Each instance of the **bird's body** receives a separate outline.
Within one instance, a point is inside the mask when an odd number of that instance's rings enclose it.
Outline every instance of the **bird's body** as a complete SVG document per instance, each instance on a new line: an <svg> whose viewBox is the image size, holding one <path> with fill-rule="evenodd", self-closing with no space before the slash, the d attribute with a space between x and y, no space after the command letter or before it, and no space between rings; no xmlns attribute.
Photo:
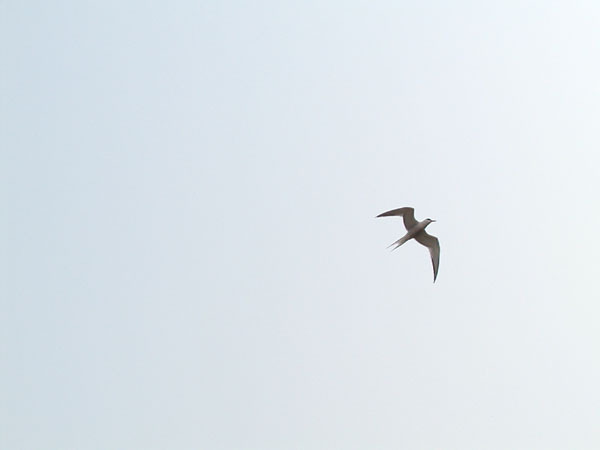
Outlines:
<svg viewBox="0 0 600 450"><path fill-rule="evenodd" d="M414 208L410 207L405 207L384 212L376 217L399 216L403 217L404 224L407 231L405 235L389 246L394 246L392 251L411 239L415 240L429 249L432 261L434 274L434 283L436 281L439 265L439 259L440 251L439 242L437 238L427 233L425 229L429 224L436 221L431 219L426 219L420 222L415 219L414 214Z"/></svg>

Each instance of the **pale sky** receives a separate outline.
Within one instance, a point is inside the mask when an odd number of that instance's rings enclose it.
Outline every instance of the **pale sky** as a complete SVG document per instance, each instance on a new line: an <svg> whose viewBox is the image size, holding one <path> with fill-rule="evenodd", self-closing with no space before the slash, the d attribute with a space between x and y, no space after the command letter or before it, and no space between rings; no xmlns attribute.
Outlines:
<svg viewBox="0 0 600 450"><path fill-rule="evenodd" d="M600 250L600 4L590 1L435 1L177 2L106 1L7 2L0 2L0 142L2 179L0 329L0 448L59 450L397 450L555 450L600 448L600 264L596 256ZM417 219L438 219L427 230L441 241L440 275L434 285L428 251L413 240L392 253L385 247L405 233L400 218L374 219L381 211L413 205Z"/></svg>

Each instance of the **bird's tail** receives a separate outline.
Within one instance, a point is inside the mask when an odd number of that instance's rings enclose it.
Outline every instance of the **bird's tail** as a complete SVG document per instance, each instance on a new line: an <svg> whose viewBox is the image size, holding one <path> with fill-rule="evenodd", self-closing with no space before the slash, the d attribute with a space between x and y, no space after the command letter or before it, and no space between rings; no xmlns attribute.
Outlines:
<svg viewBox="0 0 600 450"><path fill-rule="evenodd" d="M402 245L408 240L407 236L403 236L403 237L394 242L388 246L388 248L393 247L392 250L392 251L396 249Z"/></svg>

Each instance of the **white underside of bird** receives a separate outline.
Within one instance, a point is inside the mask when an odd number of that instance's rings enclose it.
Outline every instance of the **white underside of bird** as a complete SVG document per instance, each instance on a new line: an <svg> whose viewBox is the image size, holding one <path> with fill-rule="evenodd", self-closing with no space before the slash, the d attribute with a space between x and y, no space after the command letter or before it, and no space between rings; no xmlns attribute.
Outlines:
<svg viewBox="0 0 600 450"><path fill-rule="evenodd" d="M396 216L402 216L407 233L404 236L393 243L389 247L393 250L399 247L409 240L414 239L421 244L428 247L432 262L435 282L437 276L439 265L440 248L438 239L424 231L427 226L436 221L431 219L426 219L420 222L415 219L414 214L414 208L410 207L406 207L388 211L378 215L377 217Z"/></svg>

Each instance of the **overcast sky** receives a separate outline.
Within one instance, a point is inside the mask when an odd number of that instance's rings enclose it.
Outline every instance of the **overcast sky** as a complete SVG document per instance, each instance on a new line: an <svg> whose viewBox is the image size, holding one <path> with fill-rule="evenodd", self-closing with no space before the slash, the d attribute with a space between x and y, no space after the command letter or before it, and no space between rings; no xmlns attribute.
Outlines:
<svg viewBox="0 0 600 450"><path fill-rule="evenodd" d="M22 2L0 2L0 150L1 154L0 447L5 449L96 450L324 450L409 449L552 450L600 448L600 261L600 130L600 4L592 1L256 1L78 1ZM428 251L413 240L392 253L385 247L405 233L401 218L374 219L381 211L413 205L417 219L438 219L428 229L442 244L439 276L435 285Z"/></svg>

